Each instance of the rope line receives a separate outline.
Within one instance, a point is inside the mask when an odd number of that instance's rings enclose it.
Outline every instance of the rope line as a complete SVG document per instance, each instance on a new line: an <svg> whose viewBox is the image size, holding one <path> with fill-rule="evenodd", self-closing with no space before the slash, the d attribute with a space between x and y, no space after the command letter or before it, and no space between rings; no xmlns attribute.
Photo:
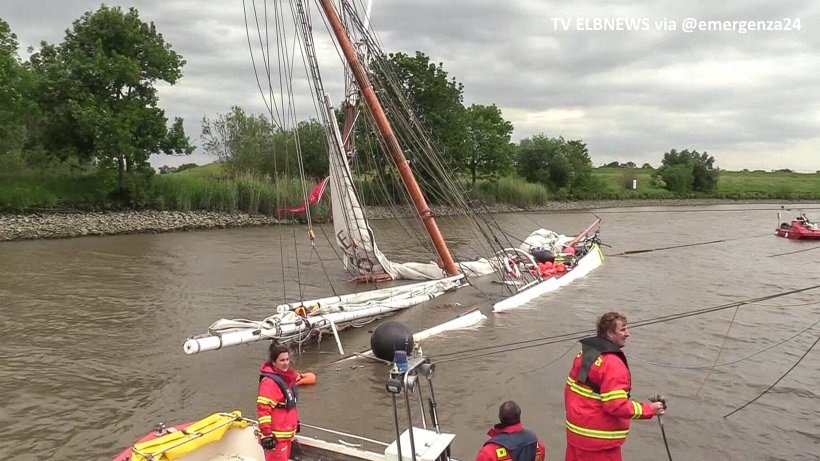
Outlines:
<svg viewBox="0 0 820 461"><path fill-rule="evenodd" d="M795 254L820 249L820 245L804 249L779 254L769 255L769 257L776 257Z"/></svg>
<svg viewBox="0 0 820 461"><path fill-rule="evenodd" d="M665 250L707 245L749 239L758 238L772 235L769 233L764 234L759 234L751 236L741 237L729 239L722 239L704 242L685 244L662 247L651 249L628 250L621 253L610 254L604 256L608 257L627 256L636 254L652 252Z"/></svg>
<svg viewBox="0 0 820 461"><path fill-rule="evenodd" d="M656 366L668 368L682 369L699 370L723 367L739 363L752 358L782 345L802 335L817 325L820 321L818 320L808 327L788 338L775 344L771 345L752 354L735 360L710 366L698 366L680 365L654 362L631 355L630 355L629 359L638 361Z"/></svg>
<svg viewBox="0 0 820 461"><path fill-rule="evenodd" d="M723 416L724 420L725 419L750 405L759 399L778 384L785 377L810 353L820 340L820 335L814 342L804 354L799 358L795 364L791 367L772 384L765 390L753 399L741 406Z"/></svg>
<svg viewBox="0 0 820 461"><path fill-rule="evenodd" d="M574 332L557 335L548 336L513 342L441 354L437 356L445 360L438 360L438 364L450 361L483 357L495 354L509 352L567 341L577 341L593 333L595 330L583 330ZM820 284L807 287L760 297L748 299L727 304L667 315L635 322L630 325L631 328L637 328L720 311L791 295L820 288ZM475 352L480 352L479 354L465 355L461 357L452 357Z"/></svg>
<svg viewBox="0 0 820 461"><path fill-rule="evenodd" d="M706 383L714 370L715 366L719 361L722 354L725 348L726 342L728 338L735 321L738 312L741 306L737 306L734 311L731 319L727 328L726 332L723 336L720 348L716 357L713 363L700 386L696 392L694 397L698 397L700 392L703 388Z"/></svg>
<svg viewBox="0 0 820 461"><path fill-rule="evenodd" d="M777 208L753 208L721 209L717 210L703 209L668 210L616 210L610 211L596 210L596 213L609 214L627 214L650 213L695 213L708 212L712 213L719 212L737 212L760 211L791 211L799 209L800 210L819 210L820 208L814 207L807 208L787 208L783 209ZM660 206L676 206L674 205L661 205Z"/></svg>

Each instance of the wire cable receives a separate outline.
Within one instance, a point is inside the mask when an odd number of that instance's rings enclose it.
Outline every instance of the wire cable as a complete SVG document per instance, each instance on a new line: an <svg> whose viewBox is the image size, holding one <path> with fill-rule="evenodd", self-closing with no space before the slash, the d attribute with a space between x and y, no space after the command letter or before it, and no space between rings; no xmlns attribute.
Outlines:
<svg viewBox="0 0 820 461"><path fill-rule="evenodd" d="M769 257L776 257L795 254L820 249L820 245L816 246L804 249L779 254L769 255Z"/></svg>
<svg viewBox="0 0 820 461"><path fill-rule="evenodd" d="M723 243L748 239L758 238L772 235L769 233L764 234L759 234L750 236L727 239L722 239L710 241L662 247L651 249L628 250L621 253L610 254L604 256L608 257L627 256L631 255L665 250L682 248Z"/></svg>
<svg viewBox="0 0 820 461"><path fill-rule="evenodd" d="M576 341L594 333L594 330L582 330L569 333L542 337L502 344L487 346L466 350L440 354L438 357L445 357L445 360L438 360L438 364L450 361L482 357L495 354L542 346L567 341ZM694 316L703 315L746 305L751 305L761 301L765 301L795 294L820 288L820 284L811 286L726 304L689 311L638 321L630 324L630 328L637 328L677 320ZM460 357L452 357L472 353L479 353Z"/></svg>
<svg viewBox="0 0 820 461"><path fill-rule="evenodd" d="M820 319L808 327L788 338L758 351L750 355L731 361L713 365L699 366L680 365L664 363L660 363L651 361L637 357L633 354L630 355L629 359L645 363L656 366L667 368L697 370L701 370L728 366L739 363L778 347L802 335L806 332L810 330L820 322Z"/></svg>
<svg viewBox="0 0 820 461"><path fill-rule="evenodd" d="M765 390L753 399L741 406L723 416L724 420L725 419L750 405L759 399L778 384L785 377L810 353L820 340L820 335L809 348L792 367L791 367L772 384Z"/></svg>

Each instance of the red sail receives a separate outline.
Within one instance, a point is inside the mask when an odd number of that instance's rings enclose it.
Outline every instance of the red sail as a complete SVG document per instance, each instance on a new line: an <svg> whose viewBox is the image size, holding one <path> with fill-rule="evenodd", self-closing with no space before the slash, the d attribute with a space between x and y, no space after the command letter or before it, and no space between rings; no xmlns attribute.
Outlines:
<svg viewBox="0 0 820 461"><path fill-rule="evenodd" d="M284 214L301 214L305 212L308 206L312 206L319 202L323 196L330 178L328 177L319 182L316 186L314 186L309 195L307 204L301 204L296 206L276 209L277 216L281 216Z"/></svg>

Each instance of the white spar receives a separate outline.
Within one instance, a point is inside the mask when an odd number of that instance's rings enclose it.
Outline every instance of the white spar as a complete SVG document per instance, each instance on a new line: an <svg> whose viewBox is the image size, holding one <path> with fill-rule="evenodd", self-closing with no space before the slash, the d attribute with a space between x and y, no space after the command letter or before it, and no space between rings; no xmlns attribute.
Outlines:
<svg viewBox="0 0 820 461"><path fill-rule="evenodd" d="M184 343L183 348L186 354L194 354L261 340L294 335L310 329L321 329L362 319L375 317L425 302L461 285L463 274L443 279L384 289L286 305L278 306L278 313L260 322L223 320L215 322L209 329L210 335L190 338ZM331 301L337 301L330 305L324 304L325 308L333 310L307 316L308 323L294 313L291 309L301 306L312 306L321 305L318 301Z"/></svg>
<svg viewBox="0 0 820 461"><path fill-rule="evenodd" d="M474 308L461 314L455 318L441 324L413 334L413 339L416 344L421 341L431 337L448 331L467 328L475 325L488 318L478 308ZM373 357L372 349L337 360L335 363L361 357Z"/></svg>

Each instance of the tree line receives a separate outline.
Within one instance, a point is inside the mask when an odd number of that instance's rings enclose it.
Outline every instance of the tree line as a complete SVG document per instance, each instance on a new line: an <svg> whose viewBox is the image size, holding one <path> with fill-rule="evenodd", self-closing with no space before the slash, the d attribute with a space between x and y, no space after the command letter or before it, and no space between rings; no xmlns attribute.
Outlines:
<svg viewBox="0 0 820 461"><path fill-rule="evenodd" d="M60 44L40 43L27 60L20 59L17 38L7 23L0 18L0 174L18 171L50 171L65 174L97 174L111 188L110 197L130 205L141 188L147 188L154 172L148 161L153 154L189 155L194 149L179 117L170 121L158 104L158 83L177 84L186 61L164 39L152 22L144 22L136 9L104 6L75 20ZM568 198L603 187L593 174L593 164L585 142L540 134L512 143L513 126L494 104L464 104L463 85L447 73L442 63L434 63L422 51L411 55L397 52L386 57L413 107L444 154L446 165L474 185L478 182L512 175L542 185L560 197ZM274 127L266 117L247 113L236 106L224 114L202 118L201 149L222 161L231 175L254 173L276 179L298 160L293 157L295 139L299 139L302 167L306 175L320 177L327 174L326 144L322 124L308 119L287 130ZM680 194L715 191L719 172L713 156L695 150L667 151L653 179L659 186ZM636 167L630 162L616 166L629 168ZM368 141L367 132L356 138Z"/></svg>
<svg viewBox="0 0 820 461"><path fill-rule="evenodd" d="M148 157L160 152L175 155L190 154L194 149L183 129L183 119L177 118L171 123L158 105L157 83L163 82L173 85L182 77L183 57L174 51L152 23L143 22L135 8L125 9L103 5L95 11L85 13L73 23L60 44L42 42L26 61L19 59L17 38L6 22L0 19L0 164L4 172L28 168L43 170L54 169L66 172L93 171L116 181L114 193L122 197L128 194L128 183L153 173Z"/></svg>

